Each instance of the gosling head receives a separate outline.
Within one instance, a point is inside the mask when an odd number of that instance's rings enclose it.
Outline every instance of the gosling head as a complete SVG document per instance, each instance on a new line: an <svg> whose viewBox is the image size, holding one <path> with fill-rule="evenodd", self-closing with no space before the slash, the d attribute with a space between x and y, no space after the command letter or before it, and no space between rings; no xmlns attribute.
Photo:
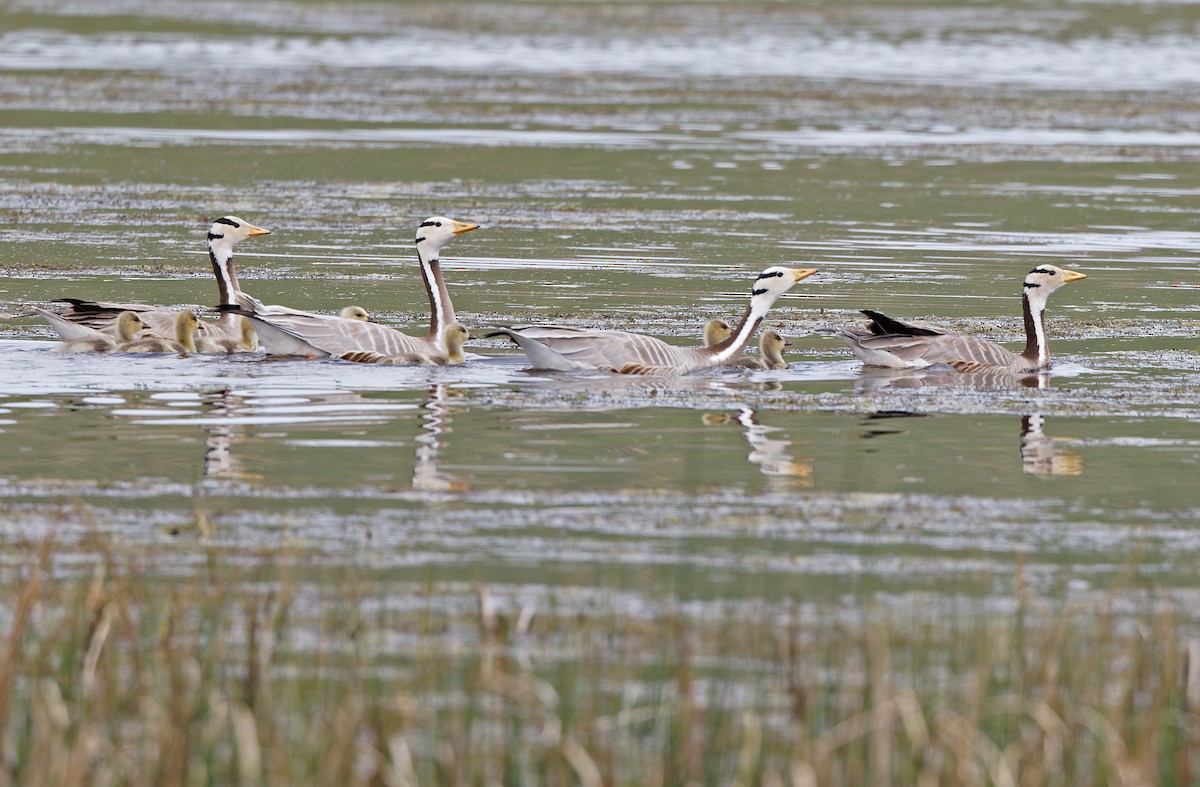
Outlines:
<svg viewBox="0 0 1200 787"><path fill-rule="evenodd" d="M792 344L776 331L770 330L764 332L760 338L759 347L764 361L772 368L780 369L788 367L783 357L783 351Z"/></svg>
<svg viewBox="0 0 1200 787"><path fill-rule="evenodd" d="M176 315L174 320L175 340L182 348L184 352L191 353L197 352L195 341L195 333L201 323L193 311L185 310Z"/></svg>
<svg viewBox="0 0 1200 787"><path fill-rule="evenodd" d="M415 242L422 259L430 260L437 259L441 249L451 241L455 236L477 229L479 225L455 220L439 216L435 216L427 219L418 226L416 233Z"/></svg>
<svg viewBox="0 0 1200 787"><path fill-rule="evenodd" d="M460 364L466 361L463 351L463 346L466 342L475 338L466 327L459 323L450 323L443 330L443 339L447 349L447 364Z"/></svg>
<svg viewBox="0 0 1200 787"><path fill-rule="evenodd" d="M338 314L341 318L352 319L367 322L372 321L368 312L362 307L355 305L343 307Z"/></svg>
<svg viewBox="0 0 1200 787"><path fill-rule="evenodd" d="M123 343L133 341L144 326L144 323L136 313L132 311L122 311L118 316L116 326L117 333L119 340Z"/></svg>
<svg viewBox="0 0 1200 787"><path fill-rule="evenodd" d="M704 346L709 347L720 343L730 336L732 331L727 322L722 319L715 318L708 320L704 327Z"/></svg>

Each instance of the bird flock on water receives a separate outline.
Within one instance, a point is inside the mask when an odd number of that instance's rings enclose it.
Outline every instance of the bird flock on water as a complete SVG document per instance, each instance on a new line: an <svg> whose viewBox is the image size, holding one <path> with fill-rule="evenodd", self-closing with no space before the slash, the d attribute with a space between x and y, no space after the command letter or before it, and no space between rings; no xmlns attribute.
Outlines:
<svg viewBox="0 0 1200 787"><path fill-rule="evenodd" d="M216 320L200 320L195 311L64 298L66 310L35 309L62 339L61 351L89 353L174 353L186 355L261 351L274 356L335 359L357 363L452 366L466 362L465 343L478 337L458 320L441 268L441 252L454 238L479 228L477 224L436 216L419 223L415 238L417 260L430 307L429 331L416 337L374 320L365 308L353 304L332 315L267 304L240 289L233 262L233 246L246 239L271 233L234 215L214 220L207 235L208 252L219 294ZM797 283L817 273L816 269L770 266L752 281L749 301L735 325L716 318L704 324L702 346L684 347L641 333L538 324L477 326L482 335L507 337L523 351L533 369L560 371L588 370L630 375L679 375L712 368L787 369L783 353L790 343L774 329L761 332L758 355L745 354L774 303ZM870 322L863 328L830 328L818 332L841 337L864 365L908 370L936 366L964 372L1032 373L1050 367L1045 311L1049 296L1064 285L1087 277L1077 271L1041 263L1024 276L1021 297L1027 345L1018 353L981 337L895 319L873 310L863 310Z"/></svg>

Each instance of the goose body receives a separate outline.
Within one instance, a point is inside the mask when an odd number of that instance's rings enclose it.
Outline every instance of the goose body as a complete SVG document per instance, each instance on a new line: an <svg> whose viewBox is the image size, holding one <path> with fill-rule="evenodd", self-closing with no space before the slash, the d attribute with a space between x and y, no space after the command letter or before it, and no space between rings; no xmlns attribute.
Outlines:
<svg viewBox="0 0 1200 787"><path fill-rule="evenodd" d="M761 335L759 345L761 355L757 357L743 356L737 359L736 363L751 369L765 370L770 369L776 370L788 368L788 364L783 357L784 349L791 345L778 331L768 330Z"/></svg>
<svg viewBox="0 0 1200 787"><path fill-rule="evenodd" d="M992 341L951 331L915 325L890 318L873 311L864 312L872 320L866 331L840 330L835 332L847 341L852 351L865 365L895 368L921 368L942 363L960 371L1002 370L1012 372L1027 372L1048 368L1050 360L1044 316L1048 296L1065 284L1086 278L1085 274L1047 264L1036 267L1024 278L1022 298L1026 341L1024 351L1016 353Z"/></svg>
<svg viewBox="0 0 1200 787"><path fill-rule="evenodd" d="M795 269L773 266L761 273L754 282L750 303L733 333L715 345L702 348L679 347L650 336L622 331L585 329L539 325L499 327L497 333L509 336L524 352L534 368L563 371L583 369L599 369L631 374L681 374L736 362L774 302L797 282L815 273L815 269Z"/></svg>
<svg viewBox="0 0 1200 787"><path fill-rule="evenodd" d="M435 349L422 353L410 353L388 356L359 351L344 354L339 357L343 360L364 363L407 365L458 365L465 362L463 347L465 342L474 338L466 328L458 323L452 323L443 328L443 342L447 349L443 352Z"/></svg>
<svg viewBox="0 0 1200 787"><path fill-rule="evenodd" d="M155 335L137 339L122 344L119 349L122 353L197 353L195 335L200 322L193 312L186 310L176 314L173 320L173 340Z"/></svg>
<svg viewBox="0 0 1200 787"><path fill-rule="evenodd" d="M83 353L114 352L118 350L121 344L134 340L139 332L144 326L137 314L131 311L120 312L115 319L114 333L105 332L89 326L76 323L55 312L38 308L36 310L58 334L63 343L57 350L63 352Z"/></svg>
<svg viewBox="0 0 1200 787"><path fill-rule="evenodd" d="M233 264L233 246L246 238L270 234L270 230L255 226L235 216L225 216L214 221L209 230L207 241L210 260L218 286L220 303L225 306L237 304L234 295L240 290ZM151 331L161 336L172 335L178 311L153 306L112 303L63 298L72 308L62 315L66 320L113 333L117 316L124 311L133 311ZM254 350L257 343L251 333L248 346L240 318L235 314L226 312L214 323L198 322L197 334L203 338L232 340L238 342L241 350Z"/></svg>
<svg viewBox="0 0 1200 787"><path fill-rule="evenodd" d="M416 235L416 250L430 305L430 330L426 336L411 336L393 328L356 317L322 315L264 303L240 291L235 297L241 308L240 313L251 319L262 346L271 354L313 357L341 357L349 353L367 353L385 357L446 353L443 328L455 321L454 309L440 270L440 251L457 235L476 229L478 225L434 216L419 225Z"/></svg>

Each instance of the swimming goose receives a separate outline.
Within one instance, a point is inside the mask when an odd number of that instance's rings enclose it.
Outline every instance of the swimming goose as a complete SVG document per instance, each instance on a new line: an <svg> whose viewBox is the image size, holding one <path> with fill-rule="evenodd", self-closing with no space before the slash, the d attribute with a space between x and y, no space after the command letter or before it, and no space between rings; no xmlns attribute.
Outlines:
<svg viewBox="0 0 1200 787"><path fill-rule="evenodd" d="M712 318L705 324L703 334L705 347L713 346L723 341L732 334L732 330L725 320L718 318Z"/></svg>
<svg viewBox="0 0 1200 787"><path fill-rule="evenodd" d="M877 312L864 312L872 319L867 331L843 330L832 331L848 342L852 351L865 365L898 368L919 368L942 363L960 371L1004 370L1014 372L1027 372L1047 368L1050 362L1044 317L1048 296L1065 284L1086 278L1085 274L1047 264L1036 267L1025 277L1022 296L1026 342L1024 350L1018 354L988 340L951 331L918 326L889 318Z"/></svg>
<svg viewBox="0 0 1200 787"><path fill-rule="evenodd" d="M783 349L792 345L775 330L769 330L764 332L760 338L759 347L761 355L757 357L743 356L737 359L736 364L752 369L762 370L767 369L788 369L788 364L783 357Z"/></svg>
<svg viewBox="0 0 1200 787"><path fill-rule="evenodd" d="M118 351L128 353L197 353L195 337L200 322L192 310L185 310L176 314L173 320L173 340L156 335L136 339L121 345Z"/></svg>
<svg viewBox="0 0 1200 787"><path fill-rule="evenodd" d="M233 264L233 246L246 238L270 234L270 230L255 226L235 216L225 216L214 221L209 230L207 241L210 261L217 281L221 305L236 305L235 294L240 290ZM101 330L111 331L118 314L123 311L134 311L151 331L160 335L170 335L175 328L175 320L179 312L154 306L108 303L62 298L73 307L63 315L64 319ZM214 339L230 339L244 343L246 335L238 315L226 311L215 323L198 322L197 335ZM240 346L242 350L256 350L257 342L251 333L249 346Z"/></svg>
<svg viewBox="0 0 1200 787"><path fill-rule="evenodd" d="M683 374L700 369L735 363L775 301L797 282L815 273L815 269L793 269L774 265L758 275L754 283L750 302L733 334L713 346L702 348L679 347L650 336L626 332L537 325L508 327L500 326L496 334L508 335L525 353L534 368L552 370L600 369L630 374Z"/></svg>
<svg viewBox="0 0 1200 787"><path fill-rule="evenodd" d="M261 343L272 354L314 357L341 356L348 353L363 352L387 357L408 354L428 355L435 352L446 353L443 328L455 321L455 312L440 270L440 252L455 236L478 228L477 224L466 223L442 217L431 217L418 226L415 243L422 276L430 304L430 330L426 336L414 337L387 326L348 317L316 314L273 305L269 306L243 292L236 295L242 313L253 321Z"/></svg>
<svg viewBox="0 0 1200 787"><path fill-rule="evenodd" d="M63 343L56 351L77 353L92 352L116 352L121 344L134 340L139 332L144 326L137 314L131 311L119 312L115 322L115 335L84 325L71 322L58 313L36 307L36 310L58 334Z"/></svg>
<svg viewBox="0 0 1200 787"><path fill-rule="evenodd" d="M467 328L458 323L452 323L443 328L443 342L447 349L444 353L431 347L429 352L421 353L408 353L391 356L384 356L370 352L356 351L337 356L343 360L361 363L394 364L401 365L458 365L465 362L463 346L466 341L474 339Z"/></svg>

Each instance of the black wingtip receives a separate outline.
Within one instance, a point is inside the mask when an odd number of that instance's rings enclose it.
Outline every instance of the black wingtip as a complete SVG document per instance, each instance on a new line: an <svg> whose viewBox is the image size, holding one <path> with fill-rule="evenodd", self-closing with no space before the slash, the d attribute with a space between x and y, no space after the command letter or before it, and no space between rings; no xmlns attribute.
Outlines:
<svg viewBox="0 0 1200 787"><path fill-rule="evenodd" d="M938 331L919 327L890 318L883 314L872 310L864 310L860 311L872 321L867 329L874 335L934 336L939 335Z"/></svg>

